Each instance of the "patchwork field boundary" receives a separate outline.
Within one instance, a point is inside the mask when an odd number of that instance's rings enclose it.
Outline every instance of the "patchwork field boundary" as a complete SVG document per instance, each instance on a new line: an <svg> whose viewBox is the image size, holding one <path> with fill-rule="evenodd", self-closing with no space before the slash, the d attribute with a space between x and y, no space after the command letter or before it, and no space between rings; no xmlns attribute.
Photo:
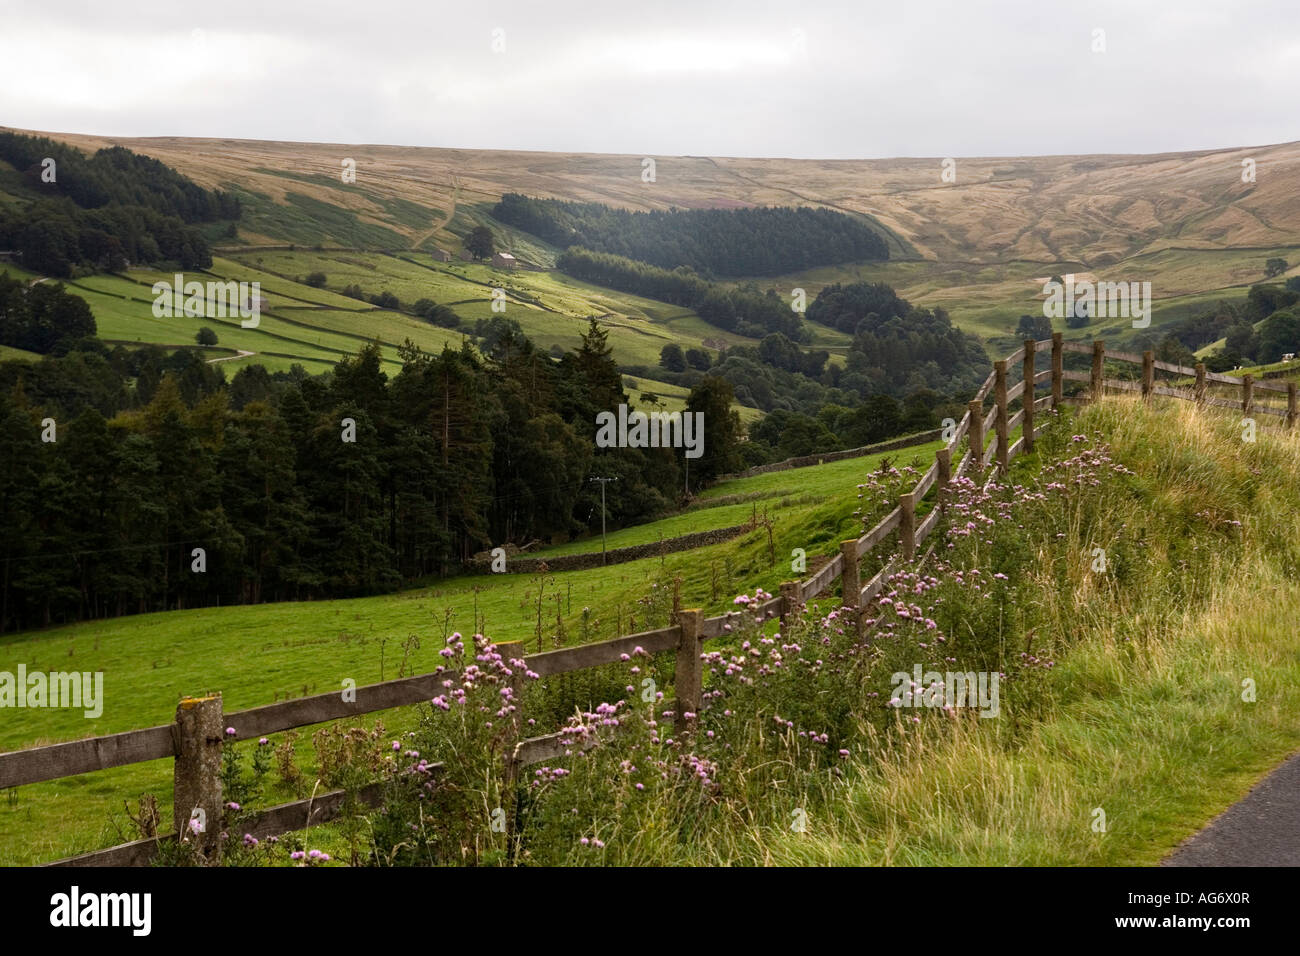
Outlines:
<svg viewBox="0 0 1300 956"><path fill-rule="evenodd" d="M1044 426L1034 425L1038 412L1102 397L1107 390L1139 393L1144 400L1160 395L1239 410L1246 416L1261 411L1283 417L1286 428L1296 427L1297 383L1267 383L1208 372L1203 362L1192 368L1156 361L1152 353L1105 352L1104 342L1066 343L1059 332L1041 343L1029 340L1005 359L998 360L933 464L886 516L862 536L841 542L839 551L807 580L781 583L778 596L748 608L706 619L700 609L678 610L671 626L593 643L528 654L522 641L496 645L515 672L512 679L522 687L524 669L546 677L614 664L639 648L649 654L675 650L675 734L691 733L687 713L699 712L703 691L702 643L723 637L742 615L790 620L807 602L840 584L840 614L862 640L867 604L881 592L894 569L911 562L946 510L947 487L955 477L1005 474L1011 459L1031 451ZM182 699L171 724L0 754L0 788L9 788L162 758L173 758L174 831L182 832L197 808L213 823L201 838L211 861L221 856L217 835L222 817L221 754L225 743L429 701L455 672L442 671L357 687L350 701L337 691L225 714L220 695ZM270 836L326 822L339 814L347 792L337 790L265 810L249 827L254 836ZM518 712L506 727L502 777L508 787L528 765L565 756L572 733L564 731L523 739ZM147 865L175 833L155 836L47 864L67 866ZM886 541L892 546L883 566L864 584L861 579L862 561ZM1141 379L1105 378L1106 360L1141 366ZM1285 411L1254 403L1256 388L1286 395ZM1064 369L1065 352L1091 354L1091 373ZM1241 389L1240 402L1207 396L1211 383ZM1191 388L1156 384L1156 370L1195 381ZM357 795L374 806L382 795L376 784ZM1068 400L1063 391L1067 381L1090 386ZM918 524L917 506L930 497L932 506ZM1050 346L1050 367L1039 370L1036 363ZM952 460L964 439L967 447L954 468ZM1019 366L1020 380L1009 384L1009 373ZM1038 386L1050 387L1050 393L1035 399ZM1012 443L1008 437L1017 426L1022 434ZM1021 407L1012 414L1009 407L1019 399Z"/></svg>
<svg viewBox="0 0 1300 956"><path fill-rule="evenodd" d="M604 551L594 551L548 557L508 558L505 573L536 573L544 568L549 572L580 570L656 557L725 542L760 527L752 522L723 528L693 532L652 542L615 548ZM492 563L491 559L473 558L465 564L477 572L488 572Z"/></svg>
<svg viewBox="0 0 1300 956"><path fill-rule="evenodd" d="M753 477L759 475L839 461L859 457L864 457L884 452L928 443L941 437L942 429L933 429L927 431L875 444L844 450L793 457L780 462L752 467L739 472L719 476L717 480L722 481Z"/></svg>

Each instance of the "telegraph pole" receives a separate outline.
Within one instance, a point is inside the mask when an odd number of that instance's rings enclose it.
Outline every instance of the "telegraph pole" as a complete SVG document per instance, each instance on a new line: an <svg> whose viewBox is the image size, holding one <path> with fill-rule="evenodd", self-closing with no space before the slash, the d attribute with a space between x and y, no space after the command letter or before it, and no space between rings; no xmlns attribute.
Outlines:
<svg viewBox="0 0 1300 956"><path fill-rule="evenodd" d="M606 484L611 481L615 481L620 480L616 477L592 477L588 480L595 482L599 482L601 486L602 502L602 567L605 563L606 557L606 521L605 492Z"/></svg>

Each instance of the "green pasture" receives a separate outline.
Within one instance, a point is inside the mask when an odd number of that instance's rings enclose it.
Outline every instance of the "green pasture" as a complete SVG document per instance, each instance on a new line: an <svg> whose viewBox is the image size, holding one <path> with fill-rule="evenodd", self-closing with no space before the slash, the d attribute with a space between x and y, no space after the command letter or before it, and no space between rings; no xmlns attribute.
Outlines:
<svg viewBox="0 0 1300 956"><path fill-rule="evenodd" d="M693 530L739 523L756 509L773 522L771 551L764 527L719 545L602 568L558 573L469 575L392 594L354 599L180 610L103 620L0 636L0 671L103 671L105 702L102 717L87 720L80 711L50 708L0 711L0 749L7 750L170 723L179 696L221 691L227 712L336 689L349 677L359 685L434 669L446 630L473 633L476 619L493 641L526 640L536 649L539 593L544 647L554 646L557 612L569 643L610 638L650 626L643 603L655 586L680 577L683 603L717 613L730 608L733 595L760 585L774 592L781 581L804 576L791 573L791 549L803 548L809 557L834 554L841 539L860 532L855 486L880 460L875 456L725 482L701 497L704 505L728 494L745 498L738 503L694 507L679 515L610 534L610 545L654 541ZM17 788L9 801L0 801L0 865L30 863L110 845L130 836L118 832L124 802L148 791L169 806L171 764L163 760ZM928 467L937 443L888 454L897 463ZM416 710L405 708L379 716L393 732L411 726ZM298 742L302 766L311 767L310 727ZM557 554L599 548L599 537L548 552Z"/></svg>

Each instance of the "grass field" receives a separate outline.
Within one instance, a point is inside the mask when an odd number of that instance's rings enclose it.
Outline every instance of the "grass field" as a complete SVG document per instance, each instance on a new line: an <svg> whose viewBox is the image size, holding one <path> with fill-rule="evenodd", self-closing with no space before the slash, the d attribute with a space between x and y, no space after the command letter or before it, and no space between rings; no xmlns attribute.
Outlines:
<svg viewBox="0 0 1300 956"><path fill-rule="evenodd" d="M895 463L919 461L926 467L943 443L936 440L897 451L737 479L716 484L699 494L696 502L679 514L651 523L614 531L607 534L607 547L614 548L650 543L689 533L743 524L753 516L761 518L764 512L783 519L845 493L856 485L864 473L878 468L883 458ZM533 552L540 557L588 552L600 549L600 536L595 535Z"/></svg>
<svg viewBox="0 0 1300 956"><path fill-rule="evenodd" d="M671 412L684 410L690 390L684 386L659 381L641 376L636 377L624 376L624 387L632 401L643 408L654 406L652 410ZM760 420L763 416L763 411L747 406L736 404L732 406L743 424L748 425ZM641 395L651 393L659 400L657 404L640 401Z"/></svg>
<svg viewBox="0 0 1300 956"><path fill-rule="evenodd" d="M340 687L344 677L362 684L396 676L411 634L421 642L410 654L406 673L433 669L445 629L473 632L476 616L494 640L536 640L538 575L488 575L462 577L394 594L349 600L273 604L166 612L0 636L0 672L25 664L28 670L103 670L106 701L102 717L91 722L78 712L56 709L26 711L22 720L0 722L0 749L9 750L88 735L102 735L169 722L179 695L221 691L227 712ZM880 455L720 483L702 497L706 503L724 494L746 496L744 503L704 508L611 534L609 543L641 543L701 528L736 524L756 506L773 520L774 556L762 529L717 546L603 568L548 575L543 590L544 646L551 646L558 597L569 644L581 639L585 623L589 640L605 639L648 626L643 603L654 585L682 577L682 601L717 613L727 608L734 594L757 583L774 590L790 574L790 551L802 547L810 557L835 552L838 541L854 532L855 485L879 464ZM0 803L0 866L49 859L112 844L118 839L110 821L125 801L149 790L163 803L170 795L170 761L157 761L21 788L16 804ZM937 443L887 454L893 462L928 467ZM415 720L409 708L380 716L391 730ZM548 553L592 550L590 539ZM310 747L302 740L302 764L310 768Z"/></svg>
<svg viewBox="0 0 1300 956"><path fill-rule="evenodd" d="M499 315L518 321L525 333L542 349L579 347L590 316L600 316L618 363L657 367L661 349L668 343L707 347L755 342L714 328L692 312L649 299L617 293L555 273L498 270L482 264L419 262L417 253L399 256L376 253L331 253L268 250L231 257L215 257L211 270L186 277L208 281L258 282L266 302L257 328L242 328L239 316L153 316L153 283L174 281L174 273L135 268L125 275L93 275L63 282L68 289L86 300L95 316L100 337L111 344L189 347L203 325L215 330L220 347L255 353L221 363L228 378L244 364L261 364L273 371L288 370L296 361L317 374L374 340L390 373L400 369L398 349L407 339L428 352L460 347L476 321ZM421 297L450 306L462 320L461 328L445 329L403 311L384 310L336 291L348 285L359 285L368 295L390 290L408 310ZM664 410L682 410L687 389L641 376L638 393L649 390L664 399ZM835 330L814 326L818 347L843 348L849 337ZM327 275L329 288L312 288L296 280L319 270ZM745 424L762 418L761 410L735 405ZM505 290L506 312L493 312L493 289ZM30 281L38 277L14 266L6 266L14 276Z"/></svg>
<svg viewBox="0 0 1300 956"><path fill-rule="evenodd" d="M99 337L110 342L173 345L192 343L199 328L206 326L216 331L220 345L258 353L274 353L333 363L354 353L371 339L364 332L364 319L357 320L358 330L354 333L328 330L328 318L320 325L310 325L299 320L280 317L273 303L261 313L257 328L243 328L238 313L220 319L214 314L200 317L181 315L157 317L152 312L153 298L147 285L139 285L126 280L100 278L93 289L77 280L67 283L68 288L86 300L95 316ZM400 368L395 343L385 342L384 357L394 369ZM286 315L302 316L296 311Z"/></svg>
<svg viewBox="0 0 1300 956"><path fill-rule="evenodd" d="M324 272L331 290L357 284L370 294L390 290L407 306L424 297L449 306L467 323L501 314L519 322L525 333L544 349L556 344L566 349L577 347L589 316L605 316L616 359L623 364L656 366L662 346L675 342L685 347L703 346L704 341L753 344L753 340L727 333L700 320L693 312L649 299L605 289L557 273L497 269L489 265L464 262L439 263L419 254L341 253L267 250L235 257L241 263L250 263L285 277L303 276L312 272ZM507 297L505 313L492 312L493 290L497 288L503 289ZM845 344L849 337L825 328L819 333L825 344Z"/></svg>

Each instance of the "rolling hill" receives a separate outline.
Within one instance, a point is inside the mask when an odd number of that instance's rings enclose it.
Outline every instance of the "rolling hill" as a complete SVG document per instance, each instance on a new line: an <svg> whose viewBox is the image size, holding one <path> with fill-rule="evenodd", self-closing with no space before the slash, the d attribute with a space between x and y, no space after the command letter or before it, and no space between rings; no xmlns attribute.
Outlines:
<svg viewBox="0 0 1300 956"><path fill-rule="evenodd" d="M250 246L319 246L402 252L443 248L459 253L463 239L476 225L488 225L500 244L526 262L549 269L558 250L539 239L491 219L490 210L505 192L607 204L638 210L738 207L767 204L822 206L859 216L883 233L889 245L889 262L808 270L769 281L783 295L800 286L812 294L826 284L859 279L888 282L915 304L949 309L955 323L997 345L1006 344L1020 314L1037 311L1042 279L1058 272L1091 271L1112 279L1151 280L1156 304L1153 329L1217 298L1236 299L1263 276L1263 260L1277 254L1300 266L1300 142L1165 154L956 158L954 183L943 182L941 157L837 161L656 156L655 182L643 182L640 156L177 138L125 138L43 132L88 151L117 144L159 159L204 186L229 190L245 205L237 245L217 249L228 256ZM356 161L356 183L343 183L342 164L347 158ZM1243 160L1255 162L1255 182L1243 182ZM687 331L679 341L693 345L710 336ZM1122 339L1129 329L1100 329Z"/></svg>
<svg viewBox="0 0 1300 956"><path fill-rule="evenodd" d="M158 158L206 187L234 187L291 208L295 193L354 215L359 228L389 231L394 241L418 247L460 236L479 208L507 192L606 203L634 209L690 208L774 204L821 205L871 217L890 232L892 256L952 263L1078 262L1091 269L1162 249L1259 249L1300 245L1300 142L1184 153L956 159L956 183L941 182L941 158L836 161L690 157L656 157L656 182L642 182L640 156L168 138L116 138L43 132L89 151L116 144ZM322 222L316 236L294 234L292 214L277 223L263 209L245 236L250 242L343 240ZM343 184L339 172L343 158L357 161L357 183ZM1256 161L1256 183L1242 183L1242 159Z"/></svg>

